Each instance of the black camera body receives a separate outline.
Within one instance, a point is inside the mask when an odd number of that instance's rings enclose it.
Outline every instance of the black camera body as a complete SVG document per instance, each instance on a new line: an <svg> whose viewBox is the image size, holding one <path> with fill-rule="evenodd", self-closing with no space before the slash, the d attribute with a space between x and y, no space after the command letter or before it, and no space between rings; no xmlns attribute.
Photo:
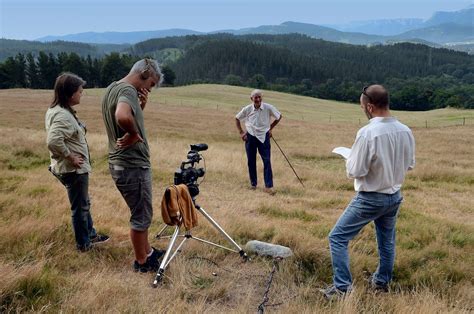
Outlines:
<svg viewBox="0 0 474 314"><path fill-rule="evenodd" d="M187 186L191 196L194 199L199 193L199 184L197 183L197 179L205 175L205 168L197 168L196 166L202 159L200 152L208 149L208 145L203 143L199 144L191 144L190 146L191 150L187 153L187 160L182 162L180 168L177 169L174 174L174 185L184 184Z"/></svg>

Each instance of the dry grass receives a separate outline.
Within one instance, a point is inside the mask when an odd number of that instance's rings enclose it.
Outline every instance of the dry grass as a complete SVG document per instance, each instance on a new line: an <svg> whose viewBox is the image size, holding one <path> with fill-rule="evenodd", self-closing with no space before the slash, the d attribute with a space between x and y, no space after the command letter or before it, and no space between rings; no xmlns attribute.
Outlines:
<svg viewBox="0 0 474 314"><path fill-rule="evenodd" d="M365 119L358 106L271 92L265 94L266 100L281 109L285 118L273 133L304 181L306 188L302 188L275 146L272 152L277 195L272 197L260 191L247 191L246 161L243 146L235 131L234 116L238 109L248 102L249 89L214 85L199 85L179 88L165 88L153 93L146 111L146 122L151 149L154 178L154 205L157 210L151 236L160 229L159 206L164 187L172 183L173 173L187 152L189 143L206 142L210 146L205 153L207 172L198 201L239 244L254 239L286 245L292 248L296 256L281 263L270 292L269 311L279 312L324 313L388 312L393 313L460 313L474 311L474 256L474 209L473 112L447 109L424 113L395 113L413 128L417 143L417 168L408 176L404 190L405 202L402 208L398 225L397 255L392 293L385 295L375 295L366 290L362 273L376 267L377 257L373 226L367 226L351 245L351 263L357 291L343 301L326 303L316 291L330 281L331 273L327 234L353 195L352 182L345 178L343 161L330 153L334 146L351 146L358 127ZM153 274L139 275L131 270L132 255L128 235L128 210L108 174L106 152L106 138L100 112L100 100L103 90L87 90L78 109L80 117L88 124L88 139L94 163L90 186L94 221L99 230L107 233L113 238L107 246L86 254L75 252L67 199L64 189L47 171L48 157L44 142L44 113L52 95L52 91L4 90L0 92L0 129L2 133L0 149L0 311L175 312L207 313L224 312L242 313L255 312L261 301L272 262L261 257L243 265L237 255L191 243L167 270L164 285L156 289L149 288ZM195 234L225 243L202 218ZM444 125L438 128L425 128L425 120L434 121L429 125ZM466 126L454 126L462 117L466 117ZM153 245L163 247L166 243L153 240Z"/></svg>

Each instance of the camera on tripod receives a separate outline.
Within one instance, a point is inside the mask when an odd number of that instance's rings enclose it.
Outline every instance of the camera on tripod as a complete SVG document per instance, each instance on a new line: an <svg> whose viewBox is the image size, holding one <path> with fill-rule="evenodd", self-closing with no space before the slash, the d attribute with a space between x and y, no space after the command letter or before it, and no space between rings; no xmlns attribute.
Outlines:
<svg viewBox="0 0 474 314"><path fill-rule="evenodd" d="M222 245L201 238L195 237L191 234L191 230L186 230L184 234L180 234L180 230L182 223L175 224L175 230L171 236L162 236L168 226L166 223L156 236L157 239L166 238L170 239L166 252L164 255L152 286L156 288L163 278L165 270L171 261L182 248L185 242L189 240L194 240L233 252L237 253L246 261L248 258L247 254L203 208L195 202L195 198L199 193L199 185L197 181L199 177L205 176L205 169L196 166L203 158L199 152L208 149L208 145L203 143L201 144L194 144L190 145L191 149L187 155L187 160L182 162L180 168L175 171L174 178L174 185L184 184L187 186L193 202L195 210L204 216L213 227L217 229L220 233L235 249L232 249ZM184 239L175 247L178 237L182 237ZM178 190L177 187L170 188L165 193L169 194L172 189ZM180 215L180 221L183 222L183 215Z"/></svg>
<svg viewBox="0 0 474 314"><path fill-rule="evenodd" d="M196 168L196 166L203 158L199 152L204 151L208 149L208 145L204 143L198 144L191 144L190 146L191 150L187 153L187 160L182 162L180 168L175 171L174 176L174 185L184 184L187 186L190 194L193 199L199 194L199 184L197 183L197 179L205 175L205 168Z"/></svg>

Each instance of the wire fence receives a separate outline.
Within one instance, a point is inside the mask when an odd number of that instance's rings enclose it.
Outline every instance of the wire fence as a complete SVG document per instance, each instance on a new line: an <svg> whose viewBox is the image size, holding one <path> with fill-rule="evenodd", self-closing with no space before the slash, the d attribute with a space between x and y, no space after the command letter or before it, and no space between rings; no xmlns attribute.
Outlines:
<svg viewBox="0 0 474 314"><path fill-rule="evenodd" d="M446 127L469 126L474 125L474 110L463 110L459 113L453 112L432 112L434 111L419 112L395 111L394 114L399 120L410 127L423 128L437 128ZM347 124L363 126L367 123L367 119L358 111L342 109L340 114L333 114L340 109L336 108L333 110L319 111L315 107L315 111L298 111L298 107L293 110L289 110L283 107L281 111L286 118L303 121L311 123ZM243 105L239 106L234 104L224 103L221 104L207 101L201 101L185 99L186 100L171 100L161 99L160 102L164 104L175 105L196 108L205 108L223 112L233 112L234 115L242 109Z"/></svg>
<svg viewBox="0 0 474 314"><path fill-rule="evenodd" d="M397 118L403 123L410 127L423 128L432 128L453 127L474 126L474 117L441 117L425 118L425 119L417 117L414 118L403 116ZM367 124L367 119L360 118L356 119L335 118L330 117L326 122L331 124L344 123L356 124L360 126Z"/></svg>

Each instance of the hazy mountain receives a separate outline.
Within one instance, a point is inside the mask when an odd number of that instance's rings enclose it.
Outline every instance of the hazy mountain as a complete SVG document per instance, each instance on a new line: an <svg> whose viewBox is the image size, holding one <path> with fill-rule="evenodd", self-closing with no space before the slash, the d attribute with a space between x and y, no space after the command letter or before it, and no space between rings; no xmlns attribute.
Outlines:
<svg viewBox="0 0 474 314"><path fill-rule="evenodd" d="M119 45L115 44L89 44L77 42L56 41L45 43L37 41L18 40L4 39L0 38L0 62L9 57L21 53L25 55L29 53L36 55L41 51L48 53L56 54L60 52L64 52L69 53L73 52L83 57L90 55L92 57L101 57L111 52L119 52L131 46L128 44Z"/></svg>
<svg viewBox="0 0 474 314"><path fill-rule="evenodd" d="M473 17L474 13L474 5L465 9L453 12L435 12L431 18L424 22L420 19L399 19L364 21L354 22L342 25L333 25L340 30L324 26L289 21L278 25L264 25L250 28L219 30L206 34L223 33L228 33L236 35L253 34L280 34L299 33L315 38L342 43L365 45L381 44L404 41L417 42L424 42L440 44L449 44L448 48L466 50L472 49L474 37ZM155 38L191 35L201 35L206 33L185 29L169 29L165 30L128 32L107 32L101 33L91 32L59 36L49 36L40 38L39 41L46 42L60 40L87 43L119 44L124 43L133 44Z"/></svg>
<svg viewBox="0 0 474 314"><path fill-rule="evenodd" d="M324 25L330 27L336 29L340 31L349 32L357 32L376 35L386 35L384 36L396 35L420 27L424 24L422 19L409 18L411 19L403 18L405 19L385 19L375 20L355 21L344 24L334 25Z"/></svg>
<svg viewBox="0 0 474 314"><path fill-rule="evenodd" d="M105 32L101 33L95 32L89 32L59 36L48 36L37 39L38 41L45 42L60 40L77 42L92 43L119 44L132 44L154 38L160 38L172 36L199 35L204 33L191 30L183 29L166 29L168 30L147 31L125 32Z"/></svg>
<svg viewBox="0 0 474 314"><path fill-rule="evenodd" d="M403 33L393 37L396 39L410 39L417 38L432 42L443 44L454 43L454 42L459 43L463 42L465 43L474 42L474 32L473 28L469 26L451 23L436 25L424 28L414 30Z"/></svg>
<svg viewBox="0 0 474 314"><path fill-rule="evenodd" d="M346 32L363 32L361 33L380 35L393 36L418 29L424 29L433 26L453 23L471 27L470 32L474 33L474 5L458 11L448 12L435 12L432 17L425 21L421 19L410 19L406 18L402 19L383 19L377 20L355 21L344 24L337 24L327 25L325 26ZM426 33L425 30L420 33ZM418 36L415 32L414 34Z"/></svg>
<svg viewBox="0 0 474 314"><path fill-rule="evenodd" d="M390 36L374 35L352 32L343 32L331 28L305 23L289 22L285 22L279 25L268 25L237 30L228 30L225 31L236 35L251 34L281 34L298 33L307 35L313 38L320 38L328 41L353 44L360 44L364 45L378 43L384 43L396 41L425 42L430 42L438 44L444 44L456 42L461 43L468 43L474 41L474 33L473 28L469 26L451 23L420 28L401 33L401 34Z"/></svg>
<svg viewBox="0 0 474 314"><path fill-rule="evenodd" d="M465 9L457 11L451 12L435 12L432 17L425 22L423 26L427 27L430 26L442 24L453 23L469 26L471 27L471 31L474 32L474 5L472 5Z"/></svg>
<svg viewBox="0 0 474 314"><path fill-rule="evenodd" d="M314 38L317 38L335 42L355 44L367 44L375 42L380 42L384 40L383 37L375 35L369 35L361 33L343 32L327 27L307 23L303 23L287 21L279 25L265 25L253 28L245 28L237 30L227 30L226 32L236 35L255 34L286 34L295 33L304 34Z"/></svg>

